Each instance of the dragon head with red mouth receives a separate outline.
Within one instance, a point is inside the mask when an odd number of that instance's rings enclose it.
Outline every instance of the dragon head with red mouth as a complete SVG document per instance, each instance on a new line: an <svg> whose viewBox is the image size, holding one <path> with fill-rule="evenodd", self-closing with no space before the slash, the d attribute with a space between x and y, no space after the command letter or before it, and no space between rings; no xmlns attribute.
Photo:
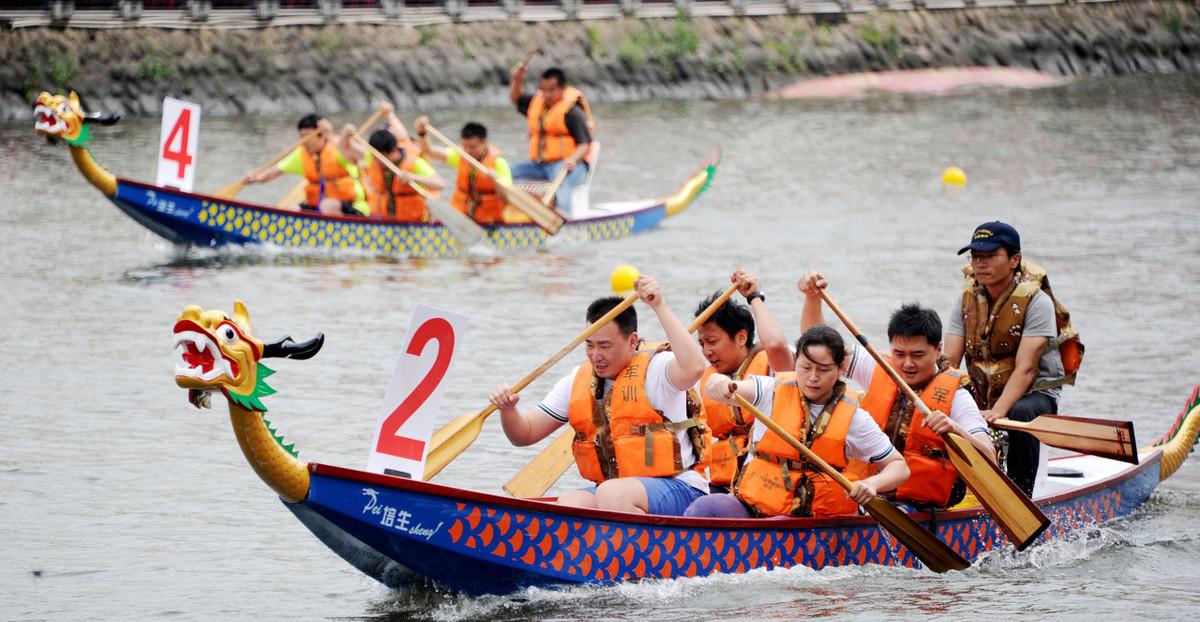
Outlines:
<svg viewBox="0 0 1200 622"><path fill-rule="evenodd" d="M182 349L180 362L175 369L175 384L189 390L189 402L198 407L208 407L210 392L221 391L232 402L246 409L265 412L261 398L276 392L264 380L275 372L261 363L262 358L281 358L306 359L316 354L323 344L323 335L301 344L294 343L290 336L266 345L253 336L249 313L242 301L235 301L232 317L219 310L206 310L194 305L186 307L178 317L174 329L176 349Z"/></svg>
<svg viewBox="0 0 1200 622"><path fill-rule="evenodd" d="M114 124L119 120L120 116L98 113L88 114L84 112L78 95L72 91L68 96L52 95L48 92L41 92L34 105L35 131L49 140L61 139L75 147L85 147L90 140L90 133L88 123Z"/></svg>

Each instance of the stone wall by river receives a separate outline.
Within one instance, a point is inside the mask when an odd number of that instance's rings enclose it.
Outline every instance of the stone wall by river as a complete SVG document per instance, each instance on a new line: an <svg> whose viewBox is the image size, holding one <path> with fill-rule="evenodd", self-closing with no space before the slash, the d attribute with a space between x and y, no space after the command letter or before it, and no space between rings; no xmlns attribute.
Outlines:
<svg viewBox="0 0 1200 622"><path fill-rule="evenodd" d="M1138 1L1096 5L889 12L828 16L786 16L754 18L631 19L543 23L491 22L410 28L375 26L297 27L231 31L176 31L145 29L93 30L22 29L0 32L0 120L28 119L32 99L41 90L77 89L90 109L131 114L157 114L164 94L201 102L207 115L361 110L386 97L403 109L506 104L509 69L530 48L542 46L530 74L553 64L560 66L597 101L673 98L741 97L814 76L888 69L981 65L1029 67L1058 75L1104 75L1155 72L1200 72L1200 4L1189 2Z"/></svg>

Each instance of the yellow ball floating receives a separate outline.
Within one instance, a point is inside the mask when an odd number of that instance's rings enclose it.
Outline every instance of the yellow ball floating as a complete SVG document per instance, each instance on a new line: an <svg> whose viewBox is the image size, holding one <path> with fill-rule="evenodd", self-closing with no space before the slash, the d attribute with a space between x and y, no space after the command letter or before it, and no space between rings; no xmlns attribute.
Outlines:
<svg viewBox="0 0 1200 622"><path fill-rule="evenodd" d="M944 185L956 186L961 187L967 185L967 177L964 170L956 166L951 166L944 170L941 178Z"/></svg>
<svg viewBox="0 0 1200 622"><path fill-rule="evenodd" d="M634 284L641 274L635 267L628 265L620 265L612 272L610 280L613 291L623 294L628 294L634 290Z"/></svg>

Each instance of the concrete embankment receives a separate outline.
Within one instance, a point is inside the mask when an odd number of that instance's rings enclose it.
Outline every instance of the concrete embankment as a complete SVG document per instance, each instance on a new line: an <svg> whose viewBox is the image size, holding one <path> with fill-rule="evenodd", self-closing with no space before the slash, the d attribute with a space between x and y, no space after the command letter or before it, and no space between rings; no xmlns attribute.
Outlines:
<svg viewBox="0 0 1200 622"><path fill-rule="evenodd" d="M1156 72L1200 72L1200 6L1192 0L1184 2L1145 1L1061 6L869 13L813 17L631 19L542 23L493 22L410 28L354 25L217 31L19 29L0 33L0 120L28 119L32 100L40 90L78 90L90 109L129 114L158 114L163 96L172 95L201 103L207 115L362 110L385 98L405 109L506 104L509 69L529 48L542 47L531 72L557 64L596 101L678 98L738 97L761 92L810 77L863 71L977 65L1027 67L1058 75L1096 76Z"/></svg>

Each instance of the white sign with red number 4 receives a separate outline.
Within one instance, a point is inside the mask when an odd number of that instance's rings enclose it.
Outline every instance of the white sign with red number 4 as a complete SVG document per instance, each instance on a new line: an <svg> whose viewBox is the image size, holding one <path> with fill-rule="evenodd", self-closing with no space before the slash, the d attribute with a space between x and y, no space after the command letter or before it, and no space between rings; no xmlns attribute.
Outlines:
<svg viewBox="0 0 1200 622"><path fill-rule="evenodd" d="M373 472L422 479L424 471L424 463L443 391L442 381L449 371L457 346L467 331L468 317L430 306L418 305L414 311L403 349L387 391L378 420L366 468Z"/></svg>
<svg viewBox="0 0 1200 622"><path fill-rule="evenodd" d="M193 187L195 164L198 144L201 107L197 104L167 97L163 100L163 107L156 185L176 188L185 192L191 192Z"/></svg>

